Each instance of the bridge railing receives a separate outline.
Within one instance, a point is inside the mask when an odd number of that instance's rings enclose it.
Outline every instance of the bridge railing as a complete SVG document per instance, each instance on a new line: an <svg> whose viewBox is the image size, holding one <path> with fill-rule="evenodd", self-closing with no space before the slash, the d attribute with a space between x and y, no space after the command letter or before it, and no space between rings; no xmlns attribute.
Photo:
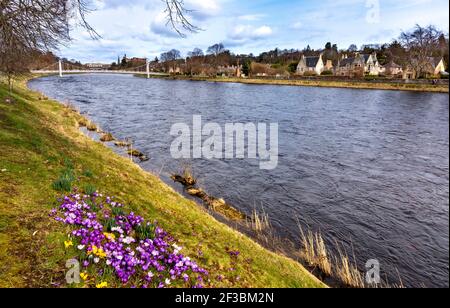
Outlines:
<svg viewBox="0 0 450 308"><path fill-rule="evenodd" d="M130 74L147 75L148 78L153 75L154 76L162 76L167 75L163 73L153 72L150 69L150 63L149 61L144 65L130 69L124 70L101 70L93 69L95 70L85 69L73 69L74 65L70 63L69 64L72 69L64 70L64 64L62 60L59 60L58 62L50 65L42 69L38 70L32 70L31 72L35 74L58 74L61 78L63 75L63 73L70 74L95 74L93 73L102 74ZM54 66L58 68L54 70L49 68Z"/></svg>
<svg viewBox="0 0 450 308"><path fill-rule="evenodd" d="M110 70L67 70L62 72L68 74L74 73L72 74L78 73L95 74L99 73L108 74L132 74L147 75L147 72L138 71L134 71ZM31 73L36 74L58 74L60 70L32 70ZM154 72L149 72L150 75L168 75L164 73Z"/></svg>

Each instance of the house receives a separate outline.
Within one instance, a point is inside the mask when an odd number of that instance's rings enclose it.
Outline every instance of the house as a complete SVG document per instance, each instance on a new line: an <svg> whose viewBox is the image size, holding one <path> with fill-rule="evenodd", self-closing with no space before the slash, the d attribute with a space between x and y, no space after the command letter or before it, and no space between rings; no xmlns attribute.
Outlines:
<svg viewBox="0 0 450 308"><path fill-rule="evenodd" d="M415 69L410 65L408 65L404 70L403 68L402 79L408 80L412 79L416 79L417 77L417 73Z"/></svg>
<svg viewBox="0 0 450 308"><path fill-rule="evenodd" d="M403 75L403 79L414 79L422 77L435 77L441 75L445 75L446 65L443 58L429 57L426 61L425 65L418 65L418 60L412 61L412 65L408 65L406 69L404 69ZM420 72L416 71L420 66Z"/></svg>
<svg viewBox="0 0 450 308"><path fill-rule="evenodd" d="M236 66L238 65L233 65L229 66L219 66L218 69L218 74L223 76L224 77L236 77L240 78L242 74L242 65Z"/></svg>
<svg viewBox="0 0 450 308"><path fill-rule="evenodd" d="M446 71L446 65L443 58L439 58L431 57L429 59L429 64L426 70L429 75L437 76Z"/></svg>
<svg viewBox="0 0 450 308"><path fill-rule="evenodd" d="M321 53L320 56L310 57L306 57L303 55L297 67L297 74L302 76L307 75L321 75L321 74L325 69L325 65L323 60L323 56Z"/></svg>
<svg viewBox="0 0 450 308"><path fill-rule="evenodd" d="M348 57L347 55L343 55L342 59L339 61L335 71L335 75L339 76L355 78L356 77L363 77L365 72L365 59L359 55L355 57Z"/></svg>
<svg viewBox="0 0 450 308"><path fill-rule="evenodd" d="M381 71L381 66L378 61L376 53L370 54L361 54L357 53L354 57L348 57L347 55L343 55L342 59L338 63L335 73L338 76L342 76L354 78L357 77L362 77L365 75L378 76Z"/></svg>
<svg viewBox="0 0 450 308"><path fill-rule="evenodd" d="M334 65L333 66L333 61L331 60L327 60L325 66L325 70L328 71L333 71Z"/></svg>
<svg viewBox="0 0 450 308"><path fill-rule="evenodd" d="M362 57L364 58L365 68L365 74L367 75L374 76L378 76L380 73L381 66L378 60L376 52L371 54L363 54Z"/></svg>
<svg viewBox="0 0 450 308"><path fill-rule="evenodd" d="M126 58L126 62L132 66L145 65L148 59L144 58L132 57L134 58Z"/></svg>
<svg viewBox="0 0 450 308"><path fill-rule="evenodd" d="M392 61L391 61L382 68L380 72L386 75L387 76L398 76L403 74L403 68L399 65Z"/></svg>
<svg viewBox="0 0 450 308"><path fill-rule="evenodd" d="M178 66L173 67L169 67L168 72L170 74L183 74L183 71L181 67L177 65Z"/></svg>

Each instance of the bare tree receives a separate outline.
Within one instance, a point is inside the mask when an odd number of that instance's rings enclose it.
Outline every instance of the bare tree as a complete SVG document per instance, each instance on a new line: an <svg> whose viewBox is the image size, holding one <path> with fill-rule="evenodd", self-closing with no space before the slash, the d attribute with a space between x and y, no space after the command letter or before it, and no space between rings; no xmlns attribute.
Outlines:
<svg viewBox="0 0 450 308"><path fill-rule="evenodd" d="M188 51L188 55L190 58L199 57L203 57L204 55L203 51L201 49L197 48L196 47L193 51L189 52Z"/></svg>
<svg viewBox="0 0 450 308"><path fill-rule="evenodd" d="M172 68L175 73L177 61L180 59L181 59L181 53L179 50L173 49L169 51L161 54L160 59L166 66L167 69Z"/></svg>
<svg viewBox="0 0 450 308"><path fill-rule="evenodd" d="M405 32L401 34L400 41L406 50L409 64L416 72L419 77L427 74L430 68L431 62L430 56L431 58L439 48L439 39L442 35L442 32L437 29L433 26L423 27L417 24L411 32Z"/></svg>
<svg viewBox="0 0 450 308"><path fill-rule="evenodd" d="M222 43L218 43L213 45L208 48L207 53L211 55L218 56L220 54L225 52L226 50L223 44Z"/></svg>
<svg viewBox="0 0 450 308"><path fill-rule="evenodd" d="M349 52L357 52L358 50L358 48L356 44L351 44L348 49Z"/></svg>
<svg viewBox="0 0 450 308"><path fill-rule="evenodd" d="M47 51L52 49L56 49L60 45L70 41L70 34L71 26L75 24L81 25L88 30L92 37L97 38L99 37L95 31L87 22L85 16L90 12L89 5L89 1L84 0L0 0L0 39L2 43L2 49L13 48L19 48L29 50Z"/></svg>
<svg viewBox="0 0 450 308"><path fill-rule="evenodd" d="M410 63L409 56L406 49L403 46L399 41L395 40L393 42L389 44L386 50L387 61L389 62L392 61L406 69Z"/></svg>
<svg viewBox="0 0 450 308"><path fill-rule="evenodd" d="M252 75L269 75L270 73L270 67L269 65L255 62L252 62L250 65L250 70Z"/></svg>
<svg viewBox="0 0 450 308"><path fill-rule="evenodd" d="M45 53L71 41L70 33L73 27L80 26L87 30L93 39L101 38L87 21L86 16L92 11L91 0L0 0L0 72L9 76L26 70L32 57L26 56L36 52ZM191 11L186 9L183 0L161 0L165 2L168 23L183 37L182 30L193 32L199 30L188 21L188 16Z"/></svg>
<svg viewBox="0 0 450 308"><path fill-rule="evenodd" d="M91 4L91 0L0 0L0 41L5 48L13 44L17 44L29 49L44 51L51 49L55 49L62 44L70 41L70 34L71 26L75 25L79 25L83 27L90 33L93 38L101 38L86 20L86 15L92 11ZM190 23L187 16L191 11L185 8L184 4L184 0L163 0L166 6L167 19L174 29L182 35L180 28L193 32L198 29Z"/></svg>
<svg viewBox="0 0 450 308"><path fill-rule="evenodd" d="M181 37L185 37L186 35L182 30L189 32L195 33L202 29L197 27L192 24L188 17L193 11L186 8L183 0L163 0L166 5L165 13L167 14L167 24L172 26L172 27Z"/></svg>
<svg viewBox="0 0 450 308"><path fill-rule="evenodd" d="M0 71L6 78L8 85L9 93L10 97L12 95L13 85L14 78L19 75L24 74L28 72L28 66L31 56L30 54L23 51L19 49L15 53L11 53L6 56L3 56L3 53L0 53Z"/></svg>
<svg viewBox="0 0 450 308"><path fill-rule="evenodd" d="M169 51L162 54L161 54L160 58L162 62L174 61L180 59L181 57L181 53L179 50L173 49Z"/></svg>

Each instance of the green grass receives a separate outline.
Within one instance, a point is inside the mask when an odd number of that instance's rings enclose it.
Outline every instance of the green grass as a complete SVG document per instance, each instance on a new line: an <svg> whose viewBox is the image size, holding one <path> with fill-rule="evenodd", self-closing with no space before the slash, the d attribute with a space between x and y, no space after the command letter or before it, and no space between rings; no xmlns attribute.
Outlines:
<svg viewBox="0 0 450 308"><path fill-rule="evenodd" d="M71 192L73 187L73 182L76 180L73 169L66 167L62 172L58 179L54 181L52 185L53 189L59 192Z"/></svg>
<svg viewBox="0 0 450 308"><path fill-rule="evenodd" d="M0 172L0 287L45 287L60 286L64 288L65 264L73 255L66 251L63 244L69 230L49 218L47 213L57 205L57 199L63 195L62 191L77 188L90 192L97 190L104 194L113 196L150 222L157 220L162 227L179 240L184 252L210 271L211 278L215 287L325 287L320 282L295 261L266 250L247 237L212 218L204 209L184 198L154 176L144 171L128 159L119 156L103 145L87 138L76 128L80 116L55 101L38 101L39 94L29 91L23 83L14 94L15 104L4 104L7 93L5 85L0 84L0 170L7 170ZM242 251L238 261L232 260L226 251L230 249ZM152 230L141 230L143 236L151 234ZM219 281L214 278L221 274L225 279ZM115 285L114 277L111 277L110 285ZM230 267L236 267L236 271L230 272Z"/></svg>
<svg viewBox="0 0 450 308"><path fill-rule="evenodd" d="M97 190L95 186L91 184L85 184L83 188L83 192L87 195L93 195Z"/></svg>

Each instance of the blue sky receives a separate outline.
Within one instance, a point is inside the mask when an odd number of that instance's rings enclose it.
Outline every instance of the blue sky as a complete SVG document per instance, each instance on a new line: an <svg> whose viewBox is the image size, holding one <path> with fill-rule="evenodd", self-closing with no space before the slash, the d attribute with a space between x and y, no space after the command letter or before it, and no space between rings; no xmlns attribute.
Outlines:
<svg viewBox="0 0 450 308"><path fill-rule="evenodd" d="M77 28L72 32L73 42L59 51L58 56L77 59L86 62L114 62L119 55L154 58L163 52L175 48L180 50L184 54L196 47L205 49L214 43L221 42L234 53L258 53L275 48L302 49L308 45L314 48L321 48L329 41L337 44L341 48L347 48L350 44L381 43L388 42L399 35L401 31L410 29L417 23L424 25L433 24L448 33L449 25L449 0L323 0L319 1L309 0L185 0L186 7L194 10L191 17L194 24L202 29L198 34L189 34L187 38L181 38L165 25L162 0L93 0L93 6L97 9L89 15L88 20L102 36L101 41L92 41L89 36L83 29Z"/></svg>

